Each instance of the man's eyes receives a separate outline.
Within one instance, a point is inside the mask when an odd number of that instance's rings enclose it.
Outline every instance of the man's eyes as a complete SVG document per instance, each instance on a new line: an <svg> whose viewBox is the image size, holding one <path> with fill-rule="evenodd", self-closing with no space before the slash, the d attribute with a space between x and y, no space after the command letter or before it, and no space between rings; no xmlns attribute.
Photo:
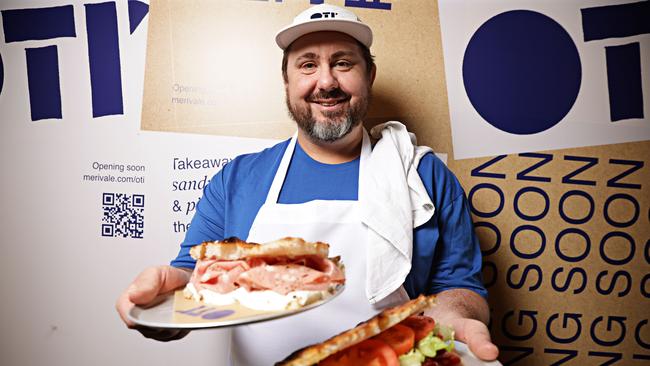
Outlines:
<svg viewBox="0 0 650 366"><path fill-rule="evenodd" d="M301 69L309 70L314 69L317 67L316 63L312 62L306 62L301 65Z"/></svg>
<svg viewBox="0 0 650 366"><path fill-rule="evenodd" d="M347 70L351 69L354 65L352 62L345 60L338 60L334 62L333 62L331 67L340 70ZM318 68L318 64L315 62L310 61L300 64L300 69L307 72L316 70Z"/></svg>
<svg viewBox="0 0 650 366"><path fill-rule="evenodd" d="M348 68L352 67L352 63L344 60L340 60L335 63L335 66L341 68Z"/></svg>

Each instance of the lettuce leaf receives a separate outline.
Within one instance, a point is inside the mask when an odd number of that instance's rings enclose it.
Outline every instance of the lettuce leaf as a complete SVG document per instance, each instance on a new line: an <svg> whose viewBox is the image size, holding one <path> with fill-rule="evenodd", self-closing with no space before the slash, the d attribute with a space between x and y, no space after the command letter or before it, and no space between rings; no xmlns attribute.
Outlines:
<svg viewBox="0 0 650 366"><path fill-rule="evenodd" d="M416 347L407 353L400 356L399 357L400 366L420 366L425 359L425 357Z"/></svg>
<svg viewBox="0 0 650 366"><path fill-rule="evenodd" d="M425 356L434 358L439 351L442 350L450 351L454 349L454 332L451 327L436 324L433 331L417 343L417 349Z"/></svg>

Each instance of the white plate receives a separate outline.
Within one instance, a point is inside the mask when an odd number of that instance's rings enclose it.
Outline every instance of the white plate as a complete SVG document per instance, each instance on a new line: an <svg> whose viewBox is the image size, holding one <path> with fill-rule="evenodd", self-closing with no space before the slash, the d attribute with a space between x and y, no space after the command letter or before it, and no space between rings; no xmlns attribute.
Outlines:
<svg viewBox="0 0 650 366"><path fill-rule="evenodd" d="M455 351L460 355L462 362L462 366L503 366L499 361L493 361L489 362L483 361L479 359L475 356L473 354L468 348L466 344L456 341L455 342Z"/></svg>
<svg viewBox="0 0 650 366"><path fill-rule="evenodd" d="M344 290L344 285L339 285L333 295L325 299L317 301L299 309L282 311L254 311L238 304L221 306L207 306L197 303L191 304L191 316L186 315L190 310L186 310L182 316L175 316L174 302L175 296L183 296L175 293L160 296L146 307L136 306L128 313L128 318L135 323L144 326L155 328L180 329L198 329L228 327L270 320L293 315L318 307L332 300Z"/></svg>

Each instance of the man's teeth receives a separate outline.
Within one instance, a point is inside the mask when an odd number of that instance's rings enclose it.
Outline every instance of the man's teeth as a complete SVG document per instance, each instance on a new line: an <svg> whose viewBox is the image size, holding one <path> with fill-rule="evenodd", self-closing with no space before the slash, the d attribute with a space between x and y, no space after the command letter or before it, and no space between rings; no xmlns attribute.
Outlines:
<svg viewBox="0 0 650 366"><path fill-rule="evenodd" d="M322 106L330 107L335 105L338 104L338 101L334 101L336 102L321 102L318 104L324 105Z"/></svg>

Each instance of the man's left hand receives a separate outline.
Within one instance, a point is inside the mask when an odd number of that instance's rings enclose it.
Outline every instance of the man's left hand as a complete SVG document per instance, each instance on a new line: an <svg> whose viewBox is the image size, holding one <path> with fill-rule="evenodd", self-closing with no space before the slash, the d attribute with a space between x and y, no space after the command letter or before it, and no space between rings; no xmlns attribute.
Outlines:
<svg viewBox="0 0 650 366"><path fill-rule="evenodd" d="M486 361L492 361L497 358L499 352L497 346L492 343L489 331L486 325L489 319L489 308L486 300L475 292L467 289L451 289L440 292L436 296L436 305L426 311L425 314L434 318L436 322L453 327L456 340L466 343L473 354L479 358Z"/></svg>
<svg viewBox="0 0 650 366"><path fill-rule="evenodd" d="M458 318L448 320L448 325L452 326L455 332L455 339L462 342L466 343L474 355L483 360L490 361L495 360L498 356L499 352L497 346L492 343L489 331L486 325L482 322L478 320L465 318Z"/></svg>

